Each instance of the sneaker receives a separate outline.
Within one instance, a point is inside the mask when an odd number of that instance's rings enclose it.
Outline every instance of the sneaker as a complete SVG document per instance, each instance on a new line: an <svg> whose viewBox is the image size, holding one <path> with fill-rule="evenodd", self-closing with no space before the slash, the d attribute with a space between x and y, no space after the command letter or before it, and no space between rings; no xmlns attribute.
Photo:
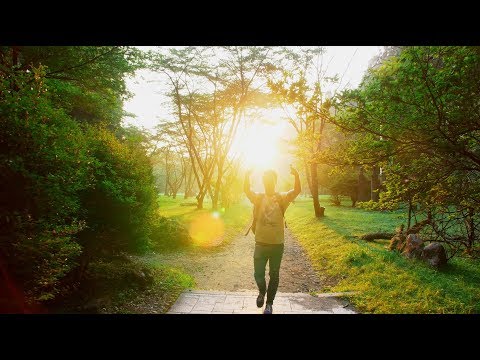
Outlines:
<svg viewBox="0 0 480 360"><path fill-rule="evenodd" d="M266 295L262 294L259 294L256 301L257 307L260 308L263 306L264 302L264 296Z"/></svg>
<svg viewBox="0 0 480 360"><path fill-rule="evenodd" d="M272 314L273 310L272 308L272 304L266 304L264 312L264 314Z"/></svg>

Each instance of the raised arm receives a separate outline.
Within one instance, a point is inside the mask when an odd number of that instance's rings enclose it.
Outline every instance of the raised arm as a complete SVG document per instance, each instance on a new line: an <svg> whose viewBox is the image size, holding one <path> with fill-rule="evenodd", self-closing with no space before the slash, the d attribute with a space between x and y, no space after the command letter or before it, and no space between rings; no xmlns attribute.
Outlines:
<svg viewBox="0 0 480 360"><path fill-rule="evenodd" d="M290 172L295 178L294 189L290 190L287 194L287 201L291 202L292 201L299 195L301 191L301 187L299 175L298 171L292 166L290 166Z"/></svg>
<svg viewBox="0 0 480 360"><path fill-rule="evenodd" d="M256 194L250 190L250 176L252 172L252 170L248 170L246 173L244 183L244 191L247 196L248 199L253 203L255 203Z"/></svg>

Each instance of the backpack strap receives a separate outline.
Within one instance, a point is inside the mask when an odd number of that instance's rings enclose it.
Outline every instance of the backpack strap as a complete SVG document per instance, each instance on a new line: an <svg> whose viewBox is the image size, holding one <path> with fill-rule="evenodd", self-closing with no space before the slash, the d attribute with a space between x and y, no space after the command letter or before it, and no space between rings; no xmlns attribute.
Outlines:
<svg viewBox="0 0 480 360"><path fill-rule="evenodd" d="M258 216L259 210L262 202L265 196L264 194L258 194L256 201L254 205L253 214L253 218L252 223L245 234L246 237L250 231L251 229L254 234L255 232L256 223Z"/></svg>
<svg viewBox="0 0 480 360"><path fill-rule="evenodd" d="M287 227L287 224L285 218L285 213L286 209L283 204L283 200L281 195L279 193L275 193L275 198L282 212L282 216L283 216L285 227Z"/></svg>

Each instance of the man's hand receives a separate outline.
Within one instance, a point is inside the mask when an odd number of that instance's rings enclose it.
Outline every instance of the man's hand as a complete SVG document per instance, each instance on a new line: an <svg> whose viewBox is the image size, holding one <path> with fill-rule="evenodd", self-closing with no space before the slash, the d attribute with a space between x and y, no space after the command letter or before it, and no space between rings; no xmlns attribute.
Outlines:
<svg viewBox="0 0 480 360"><path fill-rule="evenodd" d="M299 176L299 174L297 170L291 165L290 166L290 173L296 177L297 176Z"/></svg>
<svg viewBox="0 0 480 360"><path fill-rule="evenodd" d="M293 176L294 174L295 180L294 189L290 190L287 195L288 195L287 199L291 202L292 201L300 194L301 190L300 179L298 171L290 164L290 172Z"/></svg>
<svg viewBox="0 0 480 360"><path fill-rule="evenodd" d="M245 174L244 187L244 191L250 201L254 204L256 199L255 194L251 191L250 186L250 176L252 172L252 169L248 169Z"/></svg>

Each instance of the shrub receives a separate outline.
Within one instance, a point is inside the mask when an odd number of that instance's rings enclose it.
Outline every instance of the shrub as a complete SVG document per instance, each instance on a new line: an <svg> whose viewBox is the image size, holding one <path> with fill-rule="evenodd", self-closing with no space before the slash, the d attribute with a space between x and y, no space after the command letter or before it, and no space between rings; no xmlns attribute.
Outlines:
<svg viewBox="0 0 480 360"><path fill-rule="evenodd" d="M111 252L127 251L132 252L142 252L148 249L148 240L150 233L150 222L157 208L156 196L151 165L148 158L143 149L129 142L127 137L122 141L109 131L103 128L91 127L88 131L90 142L90 148L95 160L92 167L92 181L94 185L83 194L83 205L86 210L86 217L89 228L89 235L85 237L84 246L94 247L96 251L107 250ZM102 234L102 242L95 234Z"/></svg>
<svg viewBox="0 0 480 360"><path fill-rule="evenodd" d="M92 160L88 153L85 137L79 124L66 115L62 109L56 109L52 106L45 86L41 80L45 70L40 67L31 69L29 73L16 72L6 73L0 82L0 204L0 259L9 278L28 300L44 301L53 298L60 292L60 281L75 265L82 248L76 241L76 235L86 226L81 217L80 192L88 187L88 163ZM16 91L12 91L11 84L15 84Z"/></svg>
<svg viewBox="0 0 480 360"><path fill-rule="evenodd" d="M332 194L330 197L330 203L334 206L340 206L341 204L341 202L340 195L336 194Z"/></svg>
<svg viewBox="0 0 480 360"><path fill-rule="evenodd" d="M357 207L365 210L376 211L391 211L395 210L399 207L398 206L390 204L391 203L376 202L372 200L368 201L362 202L357 202L356 205Z"/></svg>
<svg viewBox="0 0 480 360"><path fill-rule="evenodd" d="M187 246L191 244L191 239L187 228L178 220L174 218L159 217L156 222L153 226L151 237L151 244L154 249L176 248L184 246Z"/></svg>

